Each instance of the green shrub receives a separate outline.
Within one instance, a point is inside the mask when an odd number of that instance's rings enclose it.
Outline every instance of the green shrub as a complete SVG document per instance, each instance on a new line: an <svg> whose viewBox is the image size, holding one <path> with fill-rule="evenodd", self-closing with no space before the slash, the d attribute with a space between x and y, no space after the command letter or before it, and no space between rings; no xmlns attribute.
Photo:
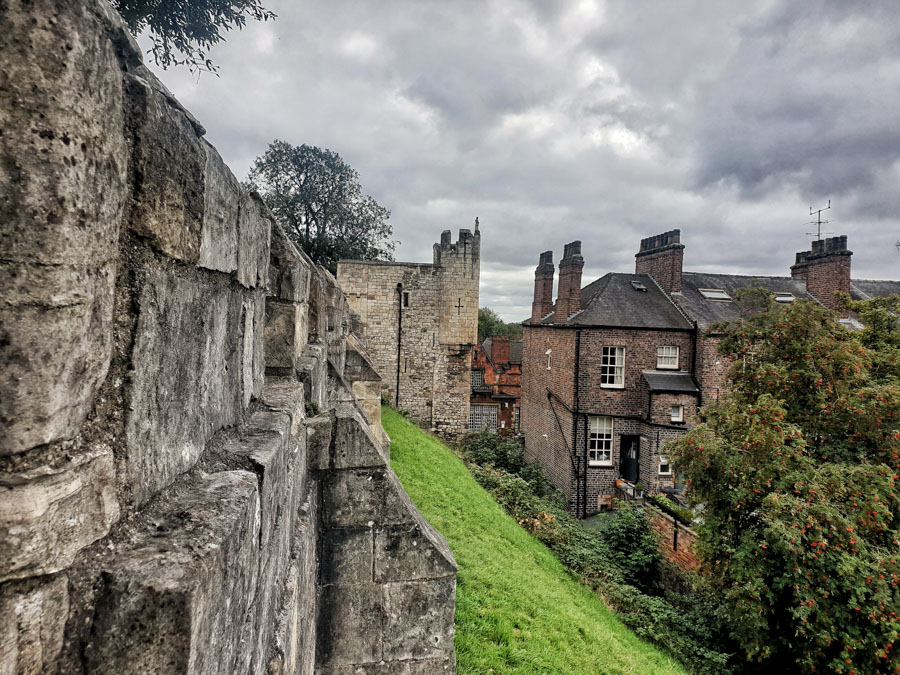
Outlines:
<svg viewBox="0 0 900 675"><path fill-rule="evenodd" d="M466 438L461 453L476 481L525 529L548 547L566 568L599 591L606 601L635 633L666 649L696 674L731 673L730 654L736 651L728 638L727 617L718 616L718 604L698 576L684 575L675 585L683 592L662 596L661 569L664 562L646 516L636 507L622 504L618 510L602 520L599 531L587 530L565 510L561 493L551 489L549 499L534 487L550 485L538 467L526 463L519 442L483 432ZM667 567L669 575L680 573Z"/></svg>
<svg viewBox="0 0 900 675"><path fill-rule="evenodd" d="M660 589L660 573L659 568L662 556L659 550L658 539L651 530L649 521L643 511L632 505L619 503L615 511L603 519L599 531L601 537L606 544L614 563L623 574L625 582L634 586L646 593L658 593Z"/></svg>

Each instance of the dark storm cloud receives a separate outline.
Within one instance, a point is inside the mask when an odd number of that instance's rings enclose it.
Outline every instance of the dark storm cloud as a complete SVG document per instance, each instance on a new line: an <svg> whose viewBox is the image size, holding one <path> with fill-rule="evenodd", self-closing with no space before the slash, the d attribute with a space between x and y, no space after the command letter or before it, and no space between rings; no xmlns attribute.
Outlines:
<svg viewBox="0 0 900 675"><path fill-rule="evenodd" d="M399 260L427 261L441 230L469 227L479 215L483 231L481 304L498 310L506 319L521 319L530 312L534 266L540 251L552 249L558 262L564 242L582 239L586 281L610 270L630 271L640 238L680 226L686 247L685 267L698 270L786 274L794 252L808 246L807 205L834 199L835 228L849 235L856 277L897 277L897 187L900 182L900 130L895 113L900 86L900 27L890 2L732 3L657 0L629 1L464 0L458 2L270 1L266 3L280 16L275 22L249 25L212 54L221 67L220 78L170 71L161 77L209 129L209 137L241 178L273 138L333 148L358 170L365 190L391 210Z"/></svg>

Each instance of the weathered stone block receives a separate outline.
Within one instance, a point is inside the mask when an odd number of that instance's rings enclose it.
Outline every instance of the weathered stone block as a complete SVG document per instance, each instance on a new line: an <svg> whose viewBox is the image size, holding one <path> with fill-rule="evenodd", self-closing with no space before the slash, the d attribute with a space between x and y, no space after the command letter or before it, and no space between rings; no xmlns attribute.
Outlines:
<svg viewBox="0 0 900 675"><path fill-rule="evenodd" d="M58 465L46 464L37 469L25 472L0 474L0 581L52 573L69 566L77 552L108 532L110 527L119 517L119 508L115 495L115 469L113 455L109 448L98 447L88 452L78 454Z"/></svg>
<svg viewBox="0 0 900 675"><path fill-rule="evenodd" d="M305 416L304 385L292 377L277 377L271 376L266 378L261 398L262 402L270 409L286 413L291 419L291 434L295 436L303 434L303 427Z"/></svg>
<svg viewBox="0 0 900 675"><path fill-rule="evenodd" d="M306 340L306 326L305 305L287 304L267 299L266 306L265 341L266 345L265 350L266 368L279 368L294 369L296 365Z"/></svg>
<svg viewBox="0 0 900 675"><path fill-rule="evenodd" d="M457 570L456 562L445 540L416 511L414 515L418 523L412 526L383 528L375 531L374 581L381 582L411 581L420 579L455 577Z"/></svg>
<svg viewBox="0 0 900 675"><path fill-rule="evenodd" d="M331 472L324 480L323 497L324 523L329 527L352 527L412 524L416 521L413 516L414 507L393 472L388 468L382 469L350 469Z"/></svg>
<svg viewBox="0 0 900 675"><path fill-rule="evenodd" d="M453 608L455 604L456 579L452 577L447 579L418 582L384 584L384 649L383 656L384 660L431 659L451 658L453 654L454 625L453 620Z"/></svg>
<svg viewBox="0 0 900 675"><path fill-rule="evenodd" d="M241 352L239 340L243 303L240 293L208 281L185 279L156 270L147 271L146 281L139 299L139 311L133 355L134 367L131 390L131 404L126 423L128 477L136 501L141 503L194 464L211 436L219 429L239 422L241 410Z"/></svg>
<svg viewBox="0 0 900 675"><path fill-rule="evenodd" d="M336 408L335 418L332 466L336 469L370 467L385 467L389 462L389 458L387 453L380 443L372 434L369 425L355 405L343 404Z"/></svg>
<svg viewBox="0 0 900 675"><path fill-rule="evenodd" d="M377 584L339 584L319 587L317 645L317 665L374 663L381 660L382 646L382 586Z"/></svg>
<svg viewBox="0 0 900 675"><path fill-rule="evenodd" d="M256 477L249 472L235 471L206 475L180 485L142 516L129 540L100 563L102 571L88 640L83 646L86 668L97 673L148 672L176 672L209 673L248 672L251 653L240 641L241 628L253 600L258 570L259 508Z"/></svg>
<svg viewBox="0 0 900 675"><path fill-rule="evenodd" d="M281 227L274 223L271 230L271 240L270 261L268 269L269 289L270 294L283 300L298 302L307 302L310 284L310 277L313 267L307 259L288 238Z"/></svg>
<svg viewBox="0 0 900 675"><path fill-rule="evenodd" d="M241 188L237 225L239 241L237 251L237 280L247 288L266 287L269 275L270 244L272 223L267 210L258 194Z"/></svg>
<svg viewBox="0 0 900 675"><path fill-rule="evenodd" d="M321 414L311 418L307 418L304 422L307 431L308 465L310 469L324 470L330 468L331 452L331 441L333 430L333 419L329 415Z"/></svg>
<svg viewBox="0 0 900 675"><path fill-rule="evenodd" d="M203 178L204 182L204 206L202 220L200 250L198 265L205 268L227 273L238 272L238 219L240 196L239 184L214 147L204 140L200 140L200 146L206 158Z"/></svg>
<svg viewBox="0 0 900 675"><path fill-rule="evenodd" d="M128 153L124 135L122 77L116 56L97 19L84 4L50 0L24 3L16 0L4 3L0 47L0 104L3 132L0 136L0 252L0 293L5 305L0 318L0 360L4 365L0 386L0 454L16 453L75 434L91 406L95 394L107 372L110 357L111 305L119 227L126 195Z"/></svg>
<svg viewBox="0 0 900 675"><path fill-rule="evenodd" d="M144 79L130 74L125 76L128 101L128 127L134 136L133 163L134 186L128 219L130 228L147 239L152 246L170 257L192 263L200 259L201 237L206 199L204 174L207 162L207 155L191 121L183 112L171 104L166 96Z"/></svg>
<svg viewBox="0 0 900 675"><path fill-rule="evenodd" d="M259 481L260 501L260 574L248 639L253 645L252 672L261 672L266 659L266 651L274 629L278 602L285 585L294 526L298 516L299 498L305 486L305 434L291 435L291 416L280 412L258 411L223 444L223 451L248 460Z"/></svg>
<svg viewBox="0 0 900 675"><path fill-rule="evenodd" d="M320 568L320 584L347 583L369 583L373 581L373 553L374 531L370 526L365 528L333 529L328 530L322 534L322 558Z"/></svg>
<svg viewBox="0 0 900 675"><path fill-rule="evenodd" d="M296 366L297 375L304 384L307 400L318 405L320 409L326 408L327 378L327 364L324 344L307 344L303 349L301 357Z"/></svg>
<svg viewBox="0 0 900 675"><path fill-rule="evenodd" d="M68 608L67 580L65 575L53 578L5 584L0 589L0 673L9 674L46 672L61 650Z"/></svg>
<svg viewBox="0 0 900 675"><path fill-rule="evenodd" d="M255 370L254 366L255 350L255 328L254 323L255 309L252 302L245 302L243 306L242 334L241 376L242 398L242 405L246 409L254 395L255 381Z"/></svg>
<svg viewBox="0 0 900 675"><path fill-rule="evenodd" d="M315 527L317 508L315 500L316 490L312 489L308 493L296 525L291 562L288 570L282 608L278 616L272 651L267 667L268 672L274 675L289 674L310 675L313 671L315 660L317 605L317 532Z"/></svg>

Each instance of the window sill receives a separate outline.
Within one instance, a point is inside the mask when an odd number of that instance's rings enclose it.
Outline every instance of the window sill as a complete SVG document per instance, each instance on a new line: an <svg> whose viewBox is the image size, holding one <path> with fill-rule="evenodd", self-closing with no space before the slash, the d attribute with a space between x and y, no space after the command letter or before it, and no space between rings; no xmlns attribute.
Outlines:
<svg viewBox="0 0 900 675"><path fill-rule="evenodd" d="M656 369L659 370L675 370L675 371L679 370L679 366L677 365L673 366L669 366L661 365L657 364Z"/></svg>
<svg viewBox="0 0 900 675"><path fill-rule="evenodd" d="M606 389L625 389L624 384L618 384L620 385L612 384L601 384L600 387Z"/></svg>
<svg viewBox="0 0 900 675"><path fill-rule="evenodd" d="M613 465L610 461L609 463L603 462L590 462L589 460L588 466L598 468L613 468Z"/></svg>

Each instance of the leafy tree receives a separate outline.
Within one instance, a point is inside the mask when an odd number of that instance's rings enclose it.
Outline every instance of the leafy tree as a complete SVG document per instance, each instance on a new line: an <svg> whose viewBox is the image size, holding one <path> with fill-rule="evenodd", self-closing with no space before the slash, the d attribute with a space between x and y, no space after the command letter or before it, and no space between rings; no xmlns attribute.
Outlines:
<svg viewBox="0 0 900 675"><path fill-rule="evenodd" d="M900 668L896 643L900 635L900 505L896 485L900 468L900 387L890 383L897 372L872 373L879 356L864 344L874 333L855 334L838 324L836 314L801 299L783 308L762 291L752 291L745 298L745 317L724 326L719 352L733 358L731 395L703 409L706 422L691 431L673 447L675 468L686 477L692 502L704 504L698 549L712 581L735 622L734 637L759 668L798 668L804 672L888 673ZM877 328L886 340L896 340L897 323ZM857 306L860 314L881 309L876 305Z"/></svg>
<svg viewBox="0 0 900 675"><path fill-rule="evenodd" d="M487 307L479 308L478 317L478 344L482 343L486 339L493 336L508 337L512 339L521 339L523 329L521 324L513 322L509 323L504 322L495 311Z"/></svg>
<svg viewBox="0 0 900 675"><path fill-rule="evenodd" d="M307 145L293 146L283 141L275 140L261 157L256 158L250 177L275 217L290 235L314 260L334 273L339 259L391 260L396 243L389 239L392 229L388 222L390 211L380 205L370 196L362 194L358 173L335 152Z"/></svg>
<svg viewBox="0 0 900 675"><path fill-rule="evenodd" d="M262 6L259 0L110 0L135 35L148 28L153 44L151 52L156 63L165 69L171 66L188 65L192 71L203 70L214 72L217 68L207 56L208 49L225 40L222 32L244 27L248 18L265 21L277 16Z"/></svg>

